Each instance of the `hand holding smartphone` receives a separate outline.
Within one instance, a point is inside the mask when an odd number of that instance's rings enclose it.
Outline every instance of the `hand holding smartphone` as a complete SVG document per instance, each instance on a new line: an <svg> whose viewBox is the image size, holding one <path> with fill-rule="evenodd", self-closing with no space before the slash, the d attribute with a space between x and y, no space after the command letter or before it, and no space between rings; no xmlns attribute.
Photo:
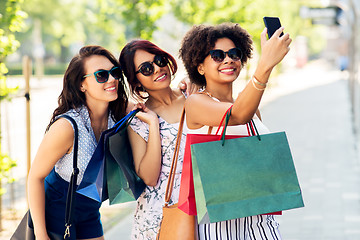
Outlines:
<svg viewBox="0 0 360 240"><path fill-rule="evenodd" d="M281 25L280 21L278 17L263 17L263 20L265 25L267 29L268 36L269 40L271 37L275 32L275 31L281 27ZM280 35L280 37L283 36L283 31Z"/></svg>

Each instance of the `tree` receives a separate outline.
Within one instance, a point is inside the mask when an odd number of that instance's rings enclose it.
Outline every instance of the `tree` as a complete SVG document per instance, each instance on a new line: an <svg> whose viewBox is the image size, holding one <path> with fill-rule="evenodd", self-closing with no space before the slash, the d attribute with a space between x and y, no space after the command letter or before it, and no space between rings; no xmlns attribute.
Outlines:
<svg viewBox="0 0 360 240"><path fill-rule="evenodd" d="M0 0L0 102L6 99L9 99L9 95L17 90L16 88L8 88L6 84L6 78L5 74L9 71L8 70L4 62L6 56L12 53L18 48L20 44L15 38L14 33L19 31L24 27L23 22L27 15L19 8L23 0ZM0 142L0 196L4 193L4 189L2 189L1 184L2 181L5 180L11 181L12 180L9 175L9 171L12 167L16 166L16 162L12 159L6 154L2 152L1 145L1 140ZM0 197L0 216L1 216L1 199ZM1 218L0 219L0 230L2 227ZM0 125L0 140L1 138L1 123ZM1 114L0 117L1 120Z"/></svg>
<svg viewBox="0 0 360 240"><path fill-rule="evenodd" d="M140 38L144 39L151 40L153 32L157 29L156 22L158 20L167 12L169 11L169 6L165 0L114 0L117 5L117 12L122 15L124 23L126 27L127 38ZM102 0L100 1L106 1Z"/></svg>
<svg viewBox="0 0 360 240"><path fill-rule="evenodd" d="M24 1L23 8L29 15L26 32L17 35L22 42L24 42L23 46L30 56L36 55L34 49L40 49L50 56L59 56L60 62L67 62L69 53L69 47L72 43L77 42L83 43L86 38L84 26L87 22L88 17L87 15L86 2L82 0L76 1L49 0L47 1L35 0Z"/></svg>
<svg viewBox="0 0 360 240"><path fill-rule="evenodd" d="M224 22L229 22L238 23L252 35L254 43L258 48L260 45L260 34L264 28L264 25L262 20L263 16L276 16L280 17L281 21L284 26L289 26L285 29L293 36L299 34L301 27L301 20L298 16L300 5L298 1L261 0L244 0L240 1L234 0L171 0L175 16L180 20L191 25L196 24L218 24Z"/></svg>

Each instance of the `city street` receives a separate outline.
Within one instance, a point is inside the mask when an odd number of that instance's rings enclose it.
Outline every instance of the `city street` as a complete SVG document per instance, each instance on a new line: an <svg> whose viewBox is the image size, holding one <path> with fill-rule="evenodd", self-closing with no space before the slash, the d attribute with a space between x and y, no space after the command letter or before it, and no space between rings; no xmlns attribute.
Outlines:
<svg viewBox="0 0 360 240"><path fill-rule="evenodd" d="M260 107L263 121L271 131L286 131L296 168L305 203L304 208L285 211L277 219L280 223L280 230L284 240L352 240L360 239L360 166L359 149L356 149L356 140L353 133L350 101L348 90L347 74L336 69L322 60L312 62L301 69L290 68L271 80L270 87L266 90L263 101ZM4 197L3 208L12 206L25 212L26 208L25 191L26 161L25 126L25 98L21 97L13 99L11 103L1 104L3 151L8 151L13 158L18 159L18 167L13 171L13 175L19 179L14 185L14 196L10 196L10 187ZM45 78L40 80L32 78L31 107L32 159L40 142L51 115L57 104L57 97L60 92L62 81L58 78ZM105 225L105 240L129 239L131 227L133 203L122 206L102 206L103 210L125 208L127 213L117 223L112 222L111 226ZM17 224L13 224L6 232L1 234L0 239L8 239ZM22 85L22 79L18 80L14 79L8 82L15 85Z"/></svg>

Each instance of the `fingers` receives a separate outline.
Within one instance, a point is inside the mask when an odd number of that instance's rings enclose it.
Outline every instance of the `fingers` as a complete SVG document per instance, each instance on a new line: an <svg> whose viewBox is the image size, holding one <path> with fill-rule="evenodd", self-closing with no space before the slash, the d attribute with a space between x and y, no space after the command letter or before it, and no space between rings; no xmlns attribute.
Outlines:
<svg viewBox="0 0 360 240"><path fill-rule="evenodd" d="M134 109L140 109L145 112L146 112L147 108L144 103L137 103L134 105Z"/></svg>
<svg viewBox="0 0 360 240"><path fill-rule="evenodd" d="M267 40L266 36L267 32L267 28L264 28L264 29L261 34L261 45L263 46Z"/></svg>
<svg viewBox="0 0 360 240"><path fill-rule="evenodd" d="M280 38L284 43L287 48L288 52L290 49L290 47L289 47L292 41L292 40L287 32L286 34L285 34Z"/></svg>
<svg viewBox="0 0 360 240"><path fill-rule="evenodd" d="M281 27L275 31L272 37L279 37L282 32L284 31L284 27L283 26Z"/></svg>
<svg viewBox="0 0 360 240"><path fill-rule="evenodd" d="M179 85L179 89L183 91L186 91L187 89L187 84L184 82L180 82Z"/></svg>

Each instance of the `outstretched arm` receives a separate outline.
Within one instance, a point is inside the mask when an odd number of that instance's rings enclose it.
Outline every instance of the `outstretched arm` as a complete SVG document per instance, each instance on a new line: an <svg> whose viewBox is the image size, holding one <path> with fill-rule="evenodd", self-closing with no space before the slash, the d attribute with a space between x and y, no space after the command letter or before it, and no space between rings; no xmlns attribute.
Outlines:
<svg viewBox="0 0 360 240"><path fill-rule="evenodd" d="M280 33L285 29L283 28L278 29L268 41L266 38L267 29L265 28L261 35L261 43L262 53L258 65L254 74L255 80L251 80L244 89L238 96L233 104L232 115L229 124L232 125L245 124L251 120L251 119L257 111L263 94L264 84L267 84L268 80L273 68L282 60L289 51L289 46L292 40L287 33L280 37ZM187 99L186 103L187 123L189 128L198 128L205 125L210 126L217 126L221 118L225 112L231 105L231 103L223 102L217 102L204 94L193 94Z"/></svg>

